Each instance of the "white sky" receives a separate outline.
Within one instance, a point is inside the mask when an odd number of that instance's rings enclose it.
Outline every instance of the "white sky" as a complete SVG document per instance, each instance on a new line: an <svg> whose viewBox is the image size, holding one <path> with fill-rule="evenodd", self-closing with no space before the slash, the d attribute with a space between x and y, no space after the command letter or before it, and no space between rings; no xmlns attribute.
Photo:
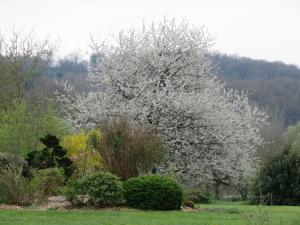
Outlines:
<svg viewBox="0 0 300 225"><path fill-rule="evenodd" d="M209 33L216 37L216 43L214 50L226 53L273 61L282 61L288 63L300 65L300 0L294 0L167 0L50 0L0 0L0 31L7 32L13 28L29 30L34 29L34 34L39 37L48 37L52 40L60 40L59 54L65 54L77 51L88 52L91 41L90 35L101 38L108 38L110 34L124 28L129 28L141 25L143 20L147 23L160 20L164 17L181 19L185 18L192 24L196 26L205 26Z"/></svg>

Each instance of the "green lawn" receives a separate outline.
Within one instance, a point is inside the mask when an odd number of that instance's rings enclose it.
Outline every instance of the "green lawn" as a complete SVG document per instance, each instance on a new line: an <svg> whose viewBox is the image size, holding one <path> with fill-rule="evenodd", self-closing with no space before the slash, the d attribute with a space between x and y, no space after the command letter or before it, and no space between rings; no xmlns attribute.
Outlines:
<svg viewBox="0 0 300 225"><path fill-rule="evenodd" d="M230 203L220 203L216 204L199 205L203 209L198 212L166 211L160 211L156 212L152 211L124 210L119 211L105 210L101 210L97 211L93 210L89 211L44 211L22 210L0 210L0 225L41 225L45 224L54 225L126 225L208 225L241 225L247 224L243 218L252 215L252 224L255 224L254 221L260 215L271 214L271 224L278 225L300 225L300 207L279 206L267 207L261 207L261 213L259 213L259 208L256 206L243 205L238 203L234 204Z"/></svg>

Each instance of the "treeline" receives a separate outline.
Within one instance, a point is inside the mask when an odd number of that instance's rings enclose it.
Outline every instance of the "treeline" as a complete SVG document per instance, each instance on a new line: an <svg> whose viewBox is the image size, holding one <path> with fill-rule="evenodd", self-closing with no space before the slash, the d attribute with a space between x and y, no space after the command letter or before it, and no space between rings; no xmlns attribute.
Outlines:
<svg viewBox="0 0 300 225"><path fill-rule="evenodd" d="M255 60L250 58L237 56L233 55L219 54L212 54L211 59L214 64L218 66L219 72L222 75L227 79L250 80L269 80L280 77L284 77L295 78L300 79L300 68L294 65L289 65L282 62L270 62L263 60Z"/></svg>
<svg viewBox="0 0 300 225"><path fill-rule="evenodd" d="M300 68L294 65L288 65L281 62L269 62L261 60L254 60L249 58L219 54L215 54L211 56L212 62L216 65L219 77L227 83L227 87L247 92L251 100L270 114L272 120L281 121L286 126L293 124L300 120Z"/></svg>

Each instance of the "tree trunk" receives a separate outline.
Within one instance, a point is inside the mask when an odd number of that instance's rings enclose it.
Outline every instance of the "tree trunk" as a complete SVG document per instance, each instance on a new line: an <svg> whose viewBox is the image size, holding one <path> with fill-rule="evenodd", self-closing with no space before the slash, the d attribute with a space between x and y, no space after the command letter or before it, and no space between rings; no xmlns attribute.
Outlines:
<svg viewBox="0 0 300 225"><path fill-rule="evenodd" d="M239 192L243 201L246 201L247 199L248 194L246 193L248 193L247 189L239 189Z"/></svg>
<svg viewBox="0 0 300 225"><path fill-rule="evenodd" d="M218 182L216 182L215 185L215 197L218 201L220 198L220 188L221 184Z"/></svg>

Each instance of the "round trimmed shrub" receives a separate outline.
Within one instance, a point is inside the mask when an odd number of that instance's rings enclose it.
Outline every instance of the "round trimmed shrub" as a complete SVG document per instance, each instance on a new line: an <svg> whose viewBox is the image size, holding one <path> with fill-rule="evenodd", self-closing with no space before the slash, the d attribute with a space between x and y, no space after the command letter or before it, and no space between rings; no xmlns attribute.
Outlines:
<svg viewBox="0 0 300 225"><path fill-rule="evenodd" d="M123 197L123 187L122 183L119 178L107 172L101 172L90 175L88 175L69 184L69 190L66 195L71 202L76 205L76 198L84 196L84 198L88 199L88 204L91 205L100 207L109 206L114 206L122 204L124 202Z"/></svg>
<svg viewBox="0 0 300 225"><path fill-rule="evenodd" d="M168 177L156 175L146 175L132 178L124 182L124 194L126 201L127 206L135 208L150 210L177 210L181 208L181 204L183 199L183 194L182 190L180 186L177 182L172 179Z"/></svg>

